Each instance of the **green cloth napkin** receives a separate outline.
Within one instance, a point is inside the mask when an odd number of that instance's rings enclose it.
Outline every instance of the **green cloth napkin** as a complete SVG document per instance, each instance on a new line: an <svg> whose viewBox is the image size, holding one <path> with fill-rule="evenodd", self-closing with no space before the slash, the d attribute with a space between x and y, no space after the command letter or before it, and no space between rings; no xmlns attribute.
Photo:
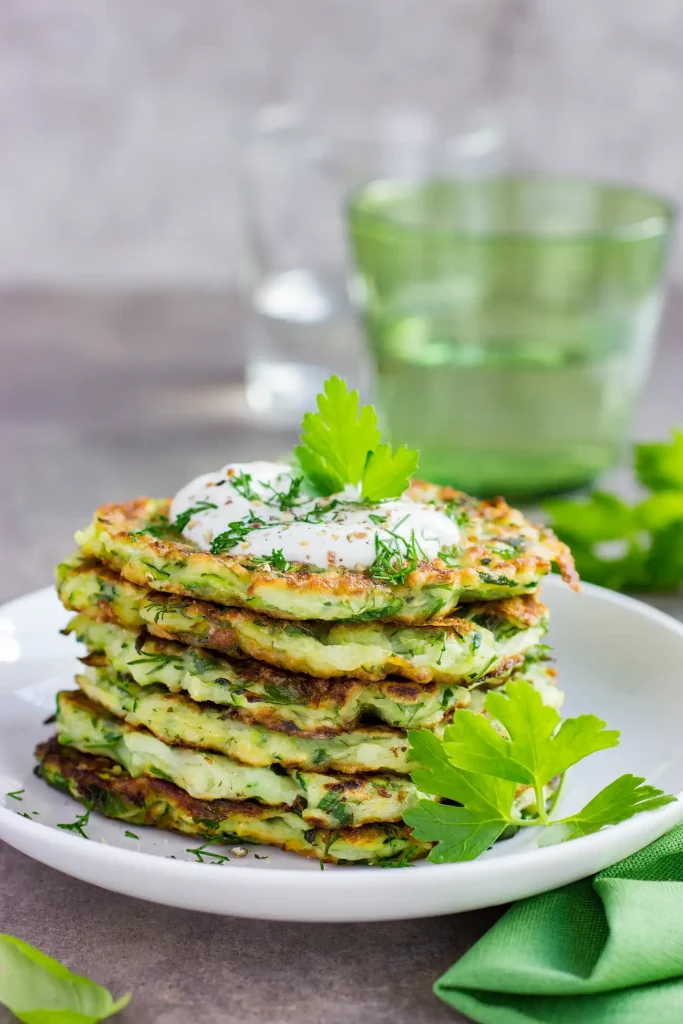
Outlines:
<svg viewBox="0 0 683 1024"><path fill-rule="evenodd" d="M683 824L639 852L593 877L520 902L512 907L493 928L436 982L434 990L441 999L481 1024L679 1024L683 1024Z"/></svg>

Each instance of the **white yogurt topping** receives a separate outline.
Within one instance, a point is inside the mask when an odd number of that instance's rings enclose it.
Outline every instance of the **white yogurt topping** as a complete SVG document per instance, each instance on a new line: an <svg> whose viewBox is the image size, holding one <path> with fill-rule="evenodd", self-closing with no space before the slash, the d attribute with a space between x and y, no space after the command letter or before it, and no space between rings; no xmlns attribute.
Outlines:
<svg viewBox="0 0 683 1024"><path fill-rule="evenodd" d="M186 538L204 550L210 550L213 541L236 524L231 533L231 544L222 548L227 554L266 556L279 549L286 561L304 563L321 568L335 565L358 570L368 568L376 559L378 541L388 545L391 551L405 557L414 540L419 558L431 561L437 557L440 550L458 544L459 527L442 511L434 506L404 498L392 499L372 506L362 503L355 488L347 487L342 493L325 498L296 497L290 509L280 496L288 493L296 472L291 467L270 461L228 465L219 472L200 476L181 489L172 502L170 516L173 523L182 512L200 506L182 532ZM255 520L261 524L247 531L242 528Z"/></svg>

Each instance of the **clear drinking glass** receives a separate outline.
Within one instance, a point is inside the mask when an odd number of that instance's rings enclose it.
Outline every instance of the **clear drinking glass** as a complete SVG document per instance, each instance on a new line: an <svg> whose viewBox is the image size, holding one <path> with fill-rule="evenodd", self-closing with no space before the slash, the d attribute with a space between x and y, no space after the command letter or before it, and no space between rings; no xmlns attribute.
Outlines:
<svg viewBox="0 0 683 1024"><path fill-rule="evenodd" d="M350 233L364 296L363 316L378 374L379 399L392 441L421 449L420 475L482 495L501 493L522 499L585 485L617 460L628 432L634 406L647 375L662 303L665 262L674 215L664 199L638 190L576 180L525 177L508 177L477 181L376 179L356 190L347 205Z"/></svg>
<svg viewBox="0 0 683 1024"><path fill-rule="evenodd" d="M357 119L339 113L322 122L309 111L291 105L264 108L244 127L239 141L241 201L249 261L247 288L251 306L246 363L247 399L252 409L284 423L299 424L303 412L312 407L326 377L335 372L367 394L369 390L369 367L363 334L350 294L350 262L344 213L347 190L364 179L367 153L382 154L382 165L394 171L429 157L438 136L430 119L416 112L380 112L365 118L362 132ZM501 147L497 133L468 129L449 139L451 172L492 170L486 158Z"/></svg>
<svg viewBox="0 0 683 1024"><path fill-rule="evenodd" d="M340 196L330 160L329 145L324 135L315 129L309 115L296 105L263 108L245 127L240 145L243 218L249 258L248 288L251 304L246 363L247 400L254 410L282 423L300 423L302 412L313 407L322 382L333 372L366 389L367 365L361 333L347 295L347 250Z"/></svg>

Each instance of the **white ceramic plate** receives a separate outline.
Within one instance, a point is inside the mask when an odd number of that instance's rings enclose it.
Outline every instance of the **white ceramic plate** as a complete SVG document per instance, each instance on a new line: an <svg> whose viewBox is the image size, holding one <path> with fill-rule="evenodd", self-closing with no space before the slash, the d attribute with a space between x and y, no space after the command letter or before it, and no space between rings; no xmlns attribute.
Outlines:
<svg viewBox="0 0 683 1024"><path fill-rule="evenodd" d="M200 843L151 828L134 828L139 840L125 837L126 826L94 815L87 829L90 841L55 827L58 822L72 822L80 810L76 803L32 775L34 745L55 729L41 723L53 710L56 690L72 686L79 644L57 633L69 616L47 588L0 607L0 837L24 853L57 869L107 889L174 906L230 915L298 921L372 921L438 915L499 904L565 884L601 869L638 850L683 819L683 801L640 816L598 834L553 847L538 849L530 830L497 845L475 862L437 866L424 863L398 870L356 867L331 867L268 848L249 847L249 856L218 866L198 863L186 849ZM680 741L683 712L683 625L638 602L586 584L576 596L553 576L543 590L553 616L550 642L554 645L568 715L592 710L623 732L619 748L600 753L569 772L560 802L564 812L580 807L605 784L624 772L632 772L674 794L683 790L683 746ZM3 795L23 789L21 802Z"/></svg>

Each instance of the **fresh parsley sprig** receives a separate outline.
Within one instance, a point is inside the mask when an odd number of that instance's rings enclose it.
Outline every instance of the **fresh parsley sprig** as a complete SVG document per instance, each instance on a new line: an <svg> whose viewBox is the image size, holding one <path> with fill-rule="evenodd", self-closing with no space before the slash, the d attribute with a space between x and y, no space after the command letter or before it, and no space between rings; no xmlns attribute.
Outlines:
<svg viewBox="0 0 683 1024"><path fill-rule="evenodd" d="M634 446L634 469L638 483L650 493L640 502L629 504L612 494L594 490L586 500L552 499L543 506L550 516L550 524L559 537L571 546L578 572L583 579L617 590L638 590L659 591L675 589L683 583L683 430L674 430L670 443L639 444Z"/></svg>
<svg viewBox="0 0 683 1024"><path fill-rule="evenodd" d="M317 399L318 411L304 414L300 445L295 448L294 455L310 490L321 497L340 492L348 485L359 488L363 502L371 503L398 496L407 488L410 478L417 468L418 452L402 446L394 451L386 444L381 444L376 412L372 406L359 407L358 391L349 391L344 381L335 376L325 381L323 393Z"/></svg>
<svg viewBox="0 0 683 1024"><path fill-rule="evenodd" d="M423 799L403 816L417 839L436 843L428 858L435 863L470 860L479 856L510 827L543 826L547 831L541 843L559 842L594 832L609 824L615 824L641 812L663 806L676 799L630 775L624 775L603 789L580 812L552 822L546 811L546 786L572 766L595 752L618 745L620 733L605 728L605 723L592 714L561 720L556 710L544 704L541 697L531 684L521 679L507 683L505 694L493 691L486 694L485 709L505 730L506 736L485 716L465 709L455 710L453 724L445 729L443 741L427 730L409 732L411 758L421 765L410 774L419 791L440 797L446 804ZM515 793L520 784L533 787L536 799L535 815L524 818L514 812Z"/></svg>
<svg viewBox="0 0 683 1024"><path fill-rule="evenodd" d="M673 429L671 442L643 443L635 446L635 470L641 484L654 492L674 490L683 490L683 429Z"/></svg>
<svg viewBox="0 0 683 1024"><path fill-rule="evenodd" d="M543 846L562 842L590 834L606 825L617 824L643 811L655 809L673 801L675 798L646 783L644 778L626 774L616 779L601 791L580 811L568 818L549 823L549 827L540 836L539 845Z"/></svg>

